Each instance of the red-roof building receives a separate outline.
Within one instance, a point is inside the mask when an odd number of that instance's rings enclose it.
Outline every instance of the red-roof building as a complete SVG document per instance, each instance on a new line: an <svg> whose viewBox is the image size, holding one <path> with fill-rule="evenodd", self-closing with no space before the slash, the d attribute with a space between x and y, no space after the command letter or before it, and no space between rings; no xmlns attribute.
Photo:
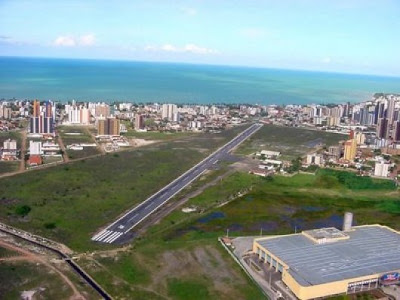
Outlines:
<svg viewBox="0 0 400 300"><path fill-rule="evenodd" d="M42 164L42 159L40 155L30 155L28 163L32 166L33 165L38 165Z"/></svg>

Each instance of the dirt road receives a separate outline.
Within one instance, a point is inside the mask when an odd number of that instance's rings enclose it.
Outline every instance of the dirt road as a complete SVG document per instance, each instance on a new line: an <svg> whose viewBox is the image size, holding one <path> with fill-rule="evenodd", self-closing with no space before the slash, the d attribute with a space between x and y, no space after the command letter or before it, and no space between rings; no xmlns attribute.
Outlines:
<svg viewBox="0 0 400 300"><path fill-rule="evenodd" d="M15 256L7 258L0 259L4 261L9 261L22 260L30 262L38 262L50 269L59 275L62 279L73 291L73 296L69 299L74 300L78 300L85 299L80 293L77 289L75 285L71 282L69 278L56 268L44 259L38 255L34 253L24 249L18 247L12 244L0 240L0 247L6 248L6 249L14 251L20 254L22 256Z"/></svg>

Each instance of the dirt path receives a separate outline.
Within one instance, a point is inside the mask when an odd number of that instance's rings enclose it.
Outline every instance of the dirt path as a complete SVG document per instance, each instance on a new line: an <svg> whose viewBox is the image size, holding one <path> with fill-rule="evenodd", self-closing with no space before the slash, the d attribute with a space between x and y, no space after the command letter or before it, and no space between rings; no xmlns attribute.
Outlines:
<svg viewBox="0 0 400 300"><path fill-rule="evenodd" d="M60 134L58 134L58 141L61 151L62 149L63 154L63 158L66 163L70 160L66 151L66 149Z"/></svg>
<svg viewBox="0 0 400 300"><path fill-rule="evenodd" d="M14 251L22 255L23 256L15 257L10 257L8 260L23 260L31 262L38 262L50 269L59 275L67 285L71 288L73 292L73 297L72 295L71 299L76 300L85 299L80 293L75 286L68 277L64 275L64 274L49 263L38 255L27 250L17 247L13 245L0 240L0 246L7 249ZM7 260L8 259L1 259L3 260Z"/></svg>
<svg viewBox="0 0 400 300"><path fill-rule="evenodd" d="M85 130L87 134L91 136L94 142L95 143L96 143L98 149L101 153L102 154L104 155L106 153L104 147L101 147L103 146L99 144L95 137L89 129L88 127L85 127Z"/></svg>
<svg viewBox="0 0 400 300"><path fill-rule="evenodd" d="M20 172L23 172L25 169L25 162L26 144L27 134L26 129L23 129L21 132L21 159L19 169Z"/></svg>

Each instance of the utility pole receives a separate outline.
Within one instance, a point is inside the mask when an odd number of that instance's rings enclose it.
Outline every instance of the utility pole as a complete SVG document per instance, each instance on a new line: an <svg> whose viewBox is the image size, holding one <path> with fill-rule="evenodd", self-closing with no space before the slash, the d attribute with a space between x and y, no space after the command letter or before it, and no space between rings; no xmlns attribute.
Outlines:
<svg viewBox="0 0 400 300"><path fill-rule="evenodd" d="M260 236L262 236L262 235L263 230L261 226L260 231Z"/></svg>
<svg viewBox="0 0 400 300"><path fill-rule="evenodd" d="M229 237L229 228L227 228L227 232L226 236Z"/></svg>

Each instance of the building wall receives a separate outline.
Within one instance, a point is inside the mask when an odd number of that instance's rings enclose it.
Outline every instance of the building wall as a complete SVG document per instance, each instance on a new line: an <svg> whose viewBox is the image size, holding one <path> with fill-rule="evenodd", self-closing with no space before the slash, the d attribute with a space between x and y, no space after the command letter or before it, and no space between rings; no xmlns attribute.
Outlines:
<svg viewBox="0 0 400 300"><path fill-rule="evenodd" d="M260 258L269 258L274 262L272 265L278 271L277 265L281 265L282 280L297 297L302 300L306 300L320 297L324 297L347 293L349 284L362 281L379 279L383 275L390 272L380 273L359 277L351 278L339 281L331 282L323 284L310 286L303 286L298 283L288 271L289 266L279 259L281 258L274 255L258 243L258 240L262 240L284 236L290 236L288 235L279 235L265 238L255 239L253 243L253 253L258 254ZM369 225L357 226L359 227L376 226L380 226L390 230L396 233L399 233L397 231L389 227L376 224L374 225ZM394 269L393 272L400 272L400 271ZM266 259L265 259L265 262L270 262Z"/></svg>
<svg viewBox="0 0 400 300"><path fill-rule="evenodd" d="M352 139L347 141L346 140L344 154L344 159L348 160L349 161L353 161L355 158L357 150L357 143L355 139Z"/></svg>
<svg viewBox="0 0 400 300"><path fill-rule="evenodd" d="M339 294L346 294L348 289L348 285L353 282L356 282L373 279L378 279L380 276L380 274L376 274L372 275L355 278L353 278L346 280L311 286L301 286L285 269L282 275L282 280L298 298L302 300L306 300L321 297L331 296Z"/></svg>

